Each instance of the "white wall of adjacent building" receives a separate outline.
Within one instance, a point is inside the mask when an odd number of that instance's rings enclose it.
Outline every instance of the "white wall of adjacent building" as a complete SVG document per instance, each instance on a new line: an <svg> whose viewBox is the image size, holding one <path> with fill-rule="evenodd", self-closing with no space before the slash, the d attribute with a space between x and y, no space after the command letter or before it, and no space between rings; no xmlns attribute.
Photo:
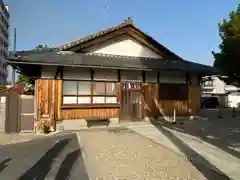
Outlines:
<svg viewBox="0 0 240 180"><path fill-rule="evenodd" d="M225 100L224 105L228 107L240 107L240 92L236 92L239 91L240 91L240 88L232 85L228 85L222 80L215 76L211 76L209 80L205 82L205 87L203 84L202 89L202 93L205 94L213 94L211 95L218 94L226 94L225 97L226 97Z"/></svg>

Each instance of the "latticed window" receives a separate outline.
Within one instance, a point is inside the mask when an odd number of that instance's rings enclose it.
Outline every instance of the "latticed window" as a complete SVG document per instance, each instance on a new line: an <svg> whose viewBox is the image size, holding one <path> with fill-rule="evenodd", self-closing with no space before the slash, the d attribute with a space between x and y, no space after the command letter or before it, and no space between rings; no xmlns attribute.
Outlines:
<svg viewBox="0 0 240 180"><path fill-rule="evenodd" d="M63 104L112 104L117 103L116 92L116 83L114 82L101 82L81 81L63 81Z"/></svg>

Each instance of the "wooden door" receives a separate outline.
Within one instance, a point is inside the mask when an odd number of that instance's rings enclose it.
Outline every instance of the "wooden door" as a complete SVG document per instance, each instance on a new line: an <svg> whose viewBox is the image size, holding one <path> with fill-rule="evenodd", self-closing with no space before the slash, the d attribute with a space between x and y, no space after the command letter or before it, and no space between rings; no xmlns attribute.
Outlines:
<svg viewBox="0 0 240 180"><path fill-rule="evenodd" d="M132 120L130 121L140 120L142 117L143 111L141 100L141 84L137 82L130 82L132 83L127 82L123 82L121 85L121 99L120 104L121 102L120 113L120 119L125 120Z"/></svg>

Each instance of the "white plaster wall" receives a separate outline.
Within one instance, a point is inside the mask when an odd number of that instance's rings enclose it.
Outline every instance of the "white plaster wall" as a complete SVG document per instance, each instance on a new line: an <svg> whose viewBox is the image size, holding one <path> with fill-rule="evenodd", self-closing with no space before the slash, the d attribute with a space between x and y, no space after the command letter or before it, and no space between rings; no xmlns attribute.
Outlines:
<svg viewBox="0 0 240 180"><path fill-rule="evenodd" d="M91 51L90 49L90 53L98 53L104 54L121 55L126 56L145 57L156 58L160 58L162 57L151 50L134 40L129 38L126 38L120 41L114 42L110 44L98 48Z"/></svg>
<svg viewBox="0 0 240 180"><path fill-rule="evenodd" d="M143 75L142 77L142 71L137 71L131 70L133 71L127 70L123 70L120 72L121 78L121 80L124 81L134 81L143 82L143 77L142 79Z"/></svg>
<svg viewBox="0 0 240 180"><path fill-rule="evenodd" d="M87 68L71 67L64 67L63 72L63 79L76 80L91 80L90 69L91 68Z"/></svg>
<svg viewBox="0 0 240 180"><path fill-rule="evenodd" d="M161 71L163 72L160 72L159 81L161 83L173 83L186 84L186 74L183 72L166 71Z"/></svg>
<svg viewBox="0 0 240 180"><path fill-rule="evenodd" d="M107 69L95 69L94 72L94 80L102 80L106 81L104 80L111 81L117 81L118 79L118 74L117 70L113 69L115 70Z"/></svg>
<svg viewBox="0 0 240 180"><path fill-rule="evenodd" d="M63 72L63 79L74 80L91 80L90 70L89 68L69 67L64 67ZM186 77L185 73L181 72L165 71L161 71L159 79L160 83L178 83L185 84L186 82ZM94 76L94 80L100 80L117 81L118 77L117 70L105 69L94 69L95 73ZM134 81L143 82L142 73L142 71L137 71L121 70L121 73L120 71L122 81ZM44 67L42 70L41 78L46 78L53 79L56 73L57 69L57 67L52 67L48 66L50 67ZM146 71L146 82L153 83L157 83L157 72Z"/></svg>
<svg viewBox="0 0 240 180"><path fill-rule="evenodd" d="M158 82L157 78L158 80L157 76L157 72L149 71L147 71L146 74L146 79L145 79L147 83L157 83Z"/></svg>
<svg viewBox="0 0 240 180"><path fill-rule="evenodd" d="M88 68L70 67L64 67L63 75L63 79L76 80L91 80L91 78L90 69ZM94 80L99 80L99 81L103 80L112 81L117 81L118 79L118 77L117 70L108 69L104 69L98 68L100 69L94 69L95 73L94 74Z"/></svg>
<svg viewBox="0 0 240 180"><path fill-rule="evenodd" d="M53 79L57 71L57 67L55 66L44 66L42 69L41 74L41 78L52 79Z"/></svg>

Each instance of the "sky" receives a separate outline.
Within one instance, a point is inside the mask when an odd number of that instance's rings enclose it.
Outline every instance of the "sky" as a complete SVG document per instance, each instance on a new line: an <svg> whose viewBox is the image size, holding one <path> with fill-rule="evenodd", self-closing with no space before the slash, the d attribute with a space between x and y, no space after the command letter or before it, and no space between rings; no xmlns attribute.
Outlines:
<svg viewBox="0 0 240 180"><path fill-rule="evenodd" d="M135 25L142 30L172 51L187 60L209 65L213 65L213 60L212 51L218 51L218 46L221 41L218 34L218 24L223 18L227 18L229 12L236 9L237 0L181 0L122 0L70 0L66 1L56 0L5 0L4 2L9 5L10 19L10 49L13 44L13 29L17 28L17 50L26 50L35 48L39 44L45 44L51 47L61 45L75 39L120 23L129 16L132 18Z"/></svg>

